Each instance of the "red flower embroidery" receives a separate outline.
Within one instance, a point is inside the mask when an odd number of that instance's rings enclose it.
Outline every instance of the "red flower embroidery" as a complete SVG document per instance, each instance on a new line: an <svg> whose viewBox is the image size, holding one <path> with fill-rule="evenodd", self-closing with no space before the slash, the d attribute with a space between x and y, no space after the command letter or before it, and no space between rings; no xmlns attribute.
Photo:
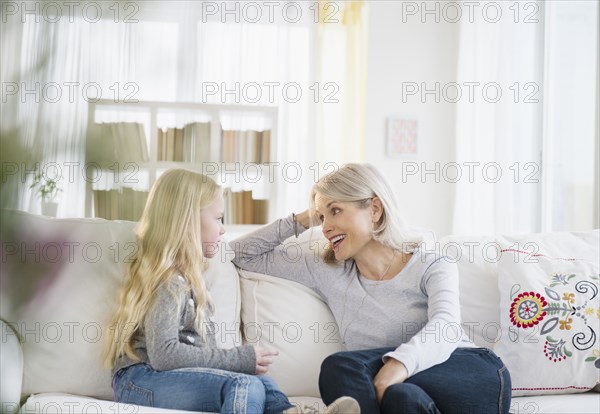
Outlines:
<svg viewBox="0 0 600 414"><path fill-rule="evenodd" d="M516 326L520 328L529 328L539 323L546 315L544 309L547 305L546 299L538 293L532 292L525 292L518 295L513 301L510 308L510 314L511 322Z"/></svg>

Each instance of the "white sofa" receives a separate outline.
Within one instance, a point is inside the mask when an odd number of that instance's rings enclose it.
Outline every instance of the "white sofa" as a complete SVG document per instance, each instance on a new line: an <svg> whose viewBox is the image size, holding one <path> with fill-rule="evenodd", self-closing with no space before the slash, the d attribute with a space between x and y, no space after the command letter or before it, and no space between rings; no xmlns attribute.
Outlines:
<svg viewBox="0 0 600 414"><path fill-rule="evenodd" d="M46 413L58 412L159 413L167 410L113 403L109 372L101 367L99 356L108 316L115 303L116 289L123 276L125 266L135 249L133 230L136 223L95 219L54 219L8 210L2 212L2 266L0 308L2 322L1 361L1 412ZM246 341L277 348L280 353L269 373L294 402L302 401L322 408L317 383L320 362L328 355L341 349L337 327L326 305L311 291L295 283L255 273L237 271L230 261L232 252L224 247L217 258L213 259L207 280L216 304L220 346L227 347ZM510 312L501 305L501 281L505 256L510 255L510 265L527 262L514 251L505 251L499 260L495 256L501 247L530 252L534 249L548 256L528 256L524 259L555 257L586 259L583 272L598 277L599 231L580 233L554 233L514 237L447 237L439 241L429 240L425 248L436 249L458 262L460 274L461 303L465 327L477 344L497 349L510 331L512 340L517 329L505 329ZM561 366L557 381L566 381L566 386L552 384L553 372L543 374L544 367L528 367L534 375L526 390L515 390L510 410L515 413L600 413L600 394L589 390L599 380L594 361L579 362L574 355ZM505 345L501 355L511 370L519 370L520 358L535 362L535 355L547 352L546 348L523 355L518 341ZM585 320L597 333L600 315L598 295L582 308L593 309L596 315L585 309ZM318 231L307 231L298 239L289 239L304 248L321 235ZM522 346L543 346L536 333L524 339ZM597 336L583 356L600 354ZM227 235L230 239L249 228L233 227ZM556 338L568 331L556 328L552 334ZM575 261L561 259L560 266L574 265ZM561 364L550 361L552 370ZM538 264L523 268L533 271Z"/></svg>

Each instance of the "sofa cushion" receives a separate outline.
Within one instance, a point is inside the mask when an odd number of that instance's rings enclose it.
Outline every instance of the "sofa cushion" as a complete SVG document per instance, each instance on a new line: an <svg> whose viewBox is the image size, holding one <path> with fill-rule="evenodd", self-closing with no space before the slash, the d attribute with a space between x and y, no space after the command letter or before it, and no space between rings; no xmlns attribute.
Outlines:
<svg viewBox="0 0 600 414"><path fill-rule="evenodd" d="M23 413L70 413L74 414L95 413L117 413L126 414L149 413L172 413L176 411L170 410L115 403L111 401L101 400L74 395L53 393L51 394L39 394L30 396L25 403L21 411ZM558 413L581 414L597 413L600 402L598 394L589 392L567 396L561 395L527 396L513 398L510 407L510 414L554 414ZM291 397L290 401L294 404L305 404L316 409L321 413L325 407L321 400L313 397ZM2 410L6 413L17 413L9 405Z"/></svg>
<svg viewBox="0 0 600 414"><path fill-rule="evenodd" d="M510 410L510 414L555 414L559 413L578 414L588 414L600 412L600 396L592 392L568 395L554 395L532 396L513 397L511 401Z"/></svg>
<svg viewBox="0 0 600 414"><path fill-rule="evenodd" d="M135 250L134 223L99 219L53 219L5 209L2 213L2 262L0 302L0 317L14 327L20 337L25 362L22 393L27 394L46 392L63 392L112 399L110 372L102 368L100 356L110 315L116 304L118 286L122 281L127 264ZM216 308L215 319L217 326L239 328L239 284L237 272L229 257L220 255L212 260L206 276ZM240 335L218 335L217 340L222 339L220 346L226 347L240 342Z"/></svg>
<svg viewBox="0 0 600 414"><path fill-rule="evenodd" d="M433 244L434 248L428 247L428 249L440 254L457 263L459 274L459 297L463 327L468 336L476 345L489 348L493 348L499 336L500 330L500 324L498 308L499 296L497 285L497 253L501 249L493 236L446 236L440 240L439 244Z"/></svg>
<svg viewBox="0 0 600 414"><path fill-rule="evenodd" d="M18 407L21 399L21 391L23 372L23 357L22 350L15 331L8 325L4 321L0 320L0 333L1 337L0 348L0 412L5 413L12 407Z"/></svg>
<svg viewBox="0 0 600 414"><path fill-rule="evenodd" d="M93 413L107 413L136 414L140 413L149 414L190 413L195 413L206 414L195 411L190 411L174 410L118 403L109 401L69 394L59 393L45 393L30 396L23 405L20 412L32 414L37 413L41 414L54 413L84 414ZM320 399L309 397L290 398L291 403L297 405L303 404L315 408L317 413L322 411L325 406ZM12 406L3 407L2 413L10 414L19 412L17 408Z"/></svg>
<svg viewBox="0 0 600 414"><path fill-rule="evenodd" d="M275 358L268 375L273 377L284 393L290 396L303 396L320 397L318 386L318 378L322 361L329 355L342 350L338 327L328 307L316 293L298 283L254 272L240 271L241 277L242 314L243 334L246 343L254 344L279 351L279 355Z"/></svg>
<svg viewBox="0 0 600 414"><path fill-rule="evenodd" d="M30 396L23 405L20 412L25 413L63 413L76 414L99 413L108 413L137 414L139 413L150 414L199 413L204 414L206 413L187 411L166 409L127 404L70 394L58 393L45 393Z"/></svg>
<svg viewBox="0 0 600 414"><path fill-rule="evenodd" d="M230 348L241 345L242 341L240 329L241 323L241 299L239 277L237 269L231 261L233 257L229 244L225 241L219 246L220 253L209 260L209 266L204 275L206 285L215 304L215 331L217 346L221 348Z"/></svg>
<svg viewBox="0 0 600 414"><path fill-rule="evenodd" d="M499 281L502 336L495 350L511 371L513 395L561 394L588 391L596 385L600 372L594 363L600 360L600 296L599 292L600 278L598 262L563 258L556 259L539 254L532 255L524 251L509 249L503 251L499 263Z"/></svg>

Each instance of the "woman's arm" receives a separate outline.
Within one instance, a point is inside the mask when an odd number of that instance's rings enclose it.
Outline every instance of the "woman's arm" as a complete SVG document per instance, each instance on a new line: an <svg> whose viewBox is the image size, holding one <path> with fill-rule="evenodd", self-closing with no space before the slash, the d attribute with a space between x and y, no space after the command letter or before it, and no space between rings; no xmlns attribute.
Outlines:
<svg viewBox="0 0 600 414"><path fill-rule="evenodd" d="M234 249L235 257L232 262L242 269L279 277L299 282L311 288L316 288L318 274L322 273L324 264L321 258L321 252L325 246L322 238L320 243L308 240L299 241L291 236L302 233L310 226L307 211L296 215L297 223L292 219L292 215L282 218L260 228L253 232L233 240L229 245Z"/></svg>
<svg viewBox="0 0 600 414"><path fill-rule="evenodd" d="M426 270L421 282L421 290L428 298L428 323L407 342L401 345L395 351L385 354L383 360L387 362L391 358L401 362L406 367L406 377L410 376L446 361L455 349L460 345L463 334L461 323L459 298L458 269L455 263L451 263L442 257L433 262Z"/></svg>
<svg viewBox="0 0 600 414"><path fill-rule="evenodd" d="M192 338L193 344L189 344L180 341L180 326L182 314L185 306L191 306L187 303L185 289L177 280L172 280L159 288L152 304L144 320L144 332L147 352L150 364L154 369L161 371L192 367L204 367L251 374L257 373L257 358L253 346L241 346L230 349L220 349L211 347L206 344L198 344L202 338L193 335L192 331L187 339ZM179 294L179 301L175 295Z"/></svg>

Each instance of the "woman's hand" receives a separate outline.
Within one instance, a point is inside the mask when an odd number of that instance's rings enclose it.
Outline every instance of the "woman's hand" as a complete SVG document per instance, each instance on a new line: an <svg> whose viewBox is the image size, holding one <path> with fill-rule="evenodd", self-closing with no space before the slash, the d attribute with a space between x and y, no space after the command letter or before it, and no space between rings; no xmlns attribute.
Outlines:
<svg viewBox="0 0 600 414"><path fill-rule="evenodd" d="M408 372L404 364L397 360L390 358L378 372L374 379L374 383L378 401L381 403L385 390L391 385L404 382L408 376Z"/></svg>
<svg viewBox="0 0 600 414"><path fill-rule="evenodd" d="M310 217L309 210L306 210L298 214L296 214L296 221L307 229L311 227L311 222Z"/></svg>
<svg viewBox="0 0 600 414"><path fill-rule="evenodd" d="M263 375L267 373L270 365L273 361L273 356L278 356L278 351L274 350L270 350L263 348L254 345L254 348L256 356L256 375Z"/></svg>

